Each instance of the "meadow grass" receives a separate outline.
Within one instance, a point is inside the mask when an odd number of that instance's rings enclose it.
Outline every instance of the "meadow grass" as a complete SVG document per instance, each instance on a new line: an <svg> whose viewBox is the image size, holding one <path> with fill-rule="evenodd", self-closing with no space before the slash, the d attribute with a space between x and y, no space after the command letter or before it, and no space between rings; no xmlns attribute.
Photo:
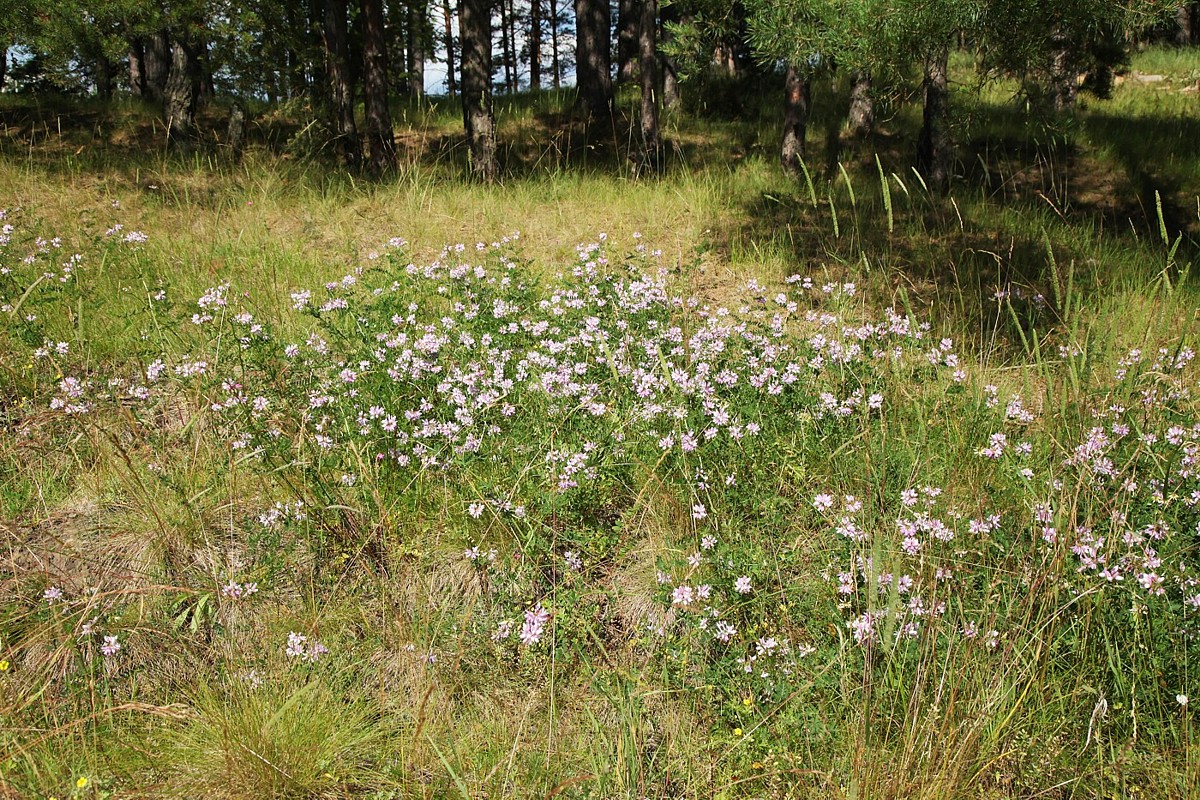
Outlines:
<svg viewBox="0 0 1200 800"><path fill-rule="evenodd" d="M915 109L889 97L874 138L847 142L839 129L845 86L819 85L804 181L787 181L774 164L776 113L739 95L741 118L725 119L719 102L670 117L668 171L650 182L630 178L620 135L596 142L566 124L567 92L498 101L506 178L494 187L467 185L454 105L438 100L396 109L403 164L391 179L370 182L329 167L311 131L270 110L241 160L215 147L184 159L155 147L155 118L140 106L0 100L4 243L0 250L0 533L4 534L0 641L0 787L14 796L78 797L1183 797L1200 787L1200 752L1192 738L1200 524L1200 420L1195 403L1197 191L1195 53L1154 49L1134 57L1134 70L1169 75L1157 84L1128 80L1067 118L1031 118L1004 84L957 93L960 180L949 198L931 197L909 166Z"/></svg>

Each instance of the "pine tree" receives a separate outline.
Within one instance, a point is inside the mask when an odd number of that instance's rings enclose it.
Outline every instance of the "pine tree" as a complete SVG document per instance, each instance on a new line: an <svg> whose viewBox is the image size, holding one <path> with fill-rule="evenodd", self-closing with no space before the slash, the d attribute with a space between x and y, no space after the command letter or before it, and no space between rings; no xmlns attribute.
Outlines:
<svg viewBox="0 0 1200 800"><path fill-rule="evenodd" d="M330 111L335 132L335 147L344 163L353 168L361 167L362 155L354 113L354 93L353 76L349 64L347 34L347 0L324 0L322 29Z"/></svg>
<svg viewBox="0 0 1200 800"><path fill-rule="evenodd" d="M492 70L491 58L492 44L491 15L488 0L460 0L459 11L461 46L461 85L465 129L468 141L471 163L471 175L482 182L493 182L497 173L495 128L492 100L491 78Z"/></svg>
<svg viewBox="0 0 1200 800"><path fill-rule="evenodd" d="M576 65L578 97L577 101L578 109L586 120L592 121L611 122L613 94L610 72L610 13L608 0L574 0L576 19Z"/></svg>
<svg viewBox="0 0 1200 800"><path fill-rule="evenodd" d="M369 162L373 172L382 173L394 168L396 160L395 142L389 103L388 56L386 32L382 0L361 0L360 6L363 29L363 62L365 125L369 148Z"/></svg>

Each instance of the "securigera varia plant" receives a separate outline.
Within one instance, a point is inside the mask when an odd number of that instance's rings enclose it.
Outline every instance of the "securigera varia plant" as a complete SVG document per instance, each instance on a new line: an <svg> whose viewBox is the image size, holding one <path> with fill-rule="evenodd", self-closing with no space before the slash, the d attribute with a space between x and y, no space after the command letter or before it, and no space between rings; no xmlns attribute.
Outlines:
<svg viewBox="0 0 1200 800"><path fill-rule="evenodd" d="M949 340L930 341L928 328L891 309L874 322L865 318L853 284L817 283L798 275L773 292L753 280L728 308L680 293L668 270L642 248L612 264L602 240L579 248L576 264L542 282L512 254L512 242L447 248L428 265L410 264L398 239L370 264L316 290L296 288L292 306L311 321L305 330L285 335L241 306L232 286L219 285L202 294L184 325L202 333L209 345L151 368L184 392L202 394L206 414L232 453L258 464L292 494L278 514L264 514L264 528L288 523L290 508L303 507L305 522L328 534L325 539L380 554L422 534L396 517L413 496L434 497L492 592L486 633L495 641L537 645L548 625L559 632L555 641L589 645L580 625L616 626L608 602L579 602L591 582L605 580L639 542L631 520L648 502L667 509L674 535L646 592L660 598L661 609L624 624L624 637L679 662L687 649L699 647L723 684L739 696L746 681L785 681L816 638L778 609L805 579L789 580L762 561L774 527L811 516L803 465L809 452L843 447L882 424L894 387L926 382L954 395L966 377ZM854 527L859 502L850 497L836 547L859 550L869 534ZM810 563L808 541L788 550L786 573ZM823 616L840 624L833 604ZM805 595L797 608L816 605Z"/></svg>
<svg viewBox="0 0 1200 800"><path fill-rule="evenodd" d="M1200 449L1190 348L1125 355L1110 382L1079 388L1064 380L1003 390L927 324L893 308L874 314L852 284L795 276L772 288L751 280L724 306L685 292L686 280L641 246L613 260L602 236L557 275L533 269L516 254L515 235L497 243L448 247L427 264L412 263L398 238L365 265L318 288L294 287L288 319L261 319L235 286L211 287L177 321L179 346L103 379L65 376L42 402L66 424L83 424L107 403L151 431L162 408L182 397L196 399L197 429L260 474L272 493L247 523L270 548L286 548L304 531L313 558L365 555L382 567L437 535L451 538L480 590L480 601L458 632L495 660L543 674L544 662L604 664L597 651L623 647L666 689L695 697L720 732L764 730L745 752L800 736L813 748L839 741L838 727L857 723L884 744L925 731L929 741L910 752L933 752L948 741L995 748L1007 733L988 716L1029 686L1066 685L1139 708L1141 729L1164 730L1187 688L1200 600L1195 552ZM1057 696L1066 726L1084 738L1091 710ZM929 709L930 726L912 725L914 710ZM790 703L802 691L824 703ZM1068 348L1063 359L1099 358ZM956 685L929 677L963 675ZM270 594L266 574L253 585Z"/></svg>

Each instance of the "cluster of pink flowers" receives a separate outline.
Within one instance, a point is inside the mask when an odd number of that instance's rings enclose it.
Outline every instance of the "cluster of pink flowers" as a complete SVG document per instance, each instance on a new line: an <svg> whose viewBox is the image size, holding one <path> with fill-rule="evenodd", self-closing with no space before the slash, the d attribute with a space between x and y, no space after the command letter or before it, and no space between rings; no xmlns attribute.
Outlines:
<svg viewBox="0 0 1200 800"><path fill-rule="evenodd" d="M308 663L314 663L330 651L325 645L318 641L310 640L308 636L295 632L289 632L285 649L285 656Z"/></svg>
<svg viewBox="0 0 1200 800"><path fill-rule="evenodd" d="M520 633L520 642L526 646L531 646L540 642L546 626L550 619L550 613L539 604L534 608L526 611L524 621Z"/></svg>
<svg viewBox="0 0 1200 800"><path fill-rule="evenodd" d="M240 584L230 580L221 590L222 596L235 600L247 598L258 592L258 585L254 582L249 582Z"/></svg>

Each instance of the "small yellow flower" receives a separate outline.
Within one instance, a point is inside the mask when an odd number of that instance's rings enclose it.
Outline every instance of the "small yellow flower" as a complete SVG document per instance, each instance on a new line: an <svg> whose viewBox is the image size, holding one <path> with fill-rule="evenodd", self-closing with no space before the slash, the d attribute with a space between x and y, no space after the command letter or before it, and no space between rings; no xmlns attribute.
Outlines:
<svg viewBox="0 0 1200 800"><path fill-rule="evenodd" d="M89 781L87 777L79 777L76 782L76 787L81 790L87 786Z"/></svg>
<svg viewBox="0 0 1200 800"><path fill-rule="evenodd" d="M743 703L746 707L753 705L753 697L748 696L743 699Z"/></svg>
<svg viewBox="0 0 1200 800"><path fill-rule="evenodd" d="M0 672L4 672L9 669L10 663L8 660L0 660Z"/></svg>
<svg viewBox="0 0 1200 800"><path fill-rule="evenodd" d="M742 729L740 727L733 729L733 735L736 736L740 737L743 733Z"/></svg>
<svg viewBox="0 0 1200 800"><path fill-rule="evenodd" d="M754 762L752 766L753 769L759 770L763 769L763 764L760 762Z"/></svg>

